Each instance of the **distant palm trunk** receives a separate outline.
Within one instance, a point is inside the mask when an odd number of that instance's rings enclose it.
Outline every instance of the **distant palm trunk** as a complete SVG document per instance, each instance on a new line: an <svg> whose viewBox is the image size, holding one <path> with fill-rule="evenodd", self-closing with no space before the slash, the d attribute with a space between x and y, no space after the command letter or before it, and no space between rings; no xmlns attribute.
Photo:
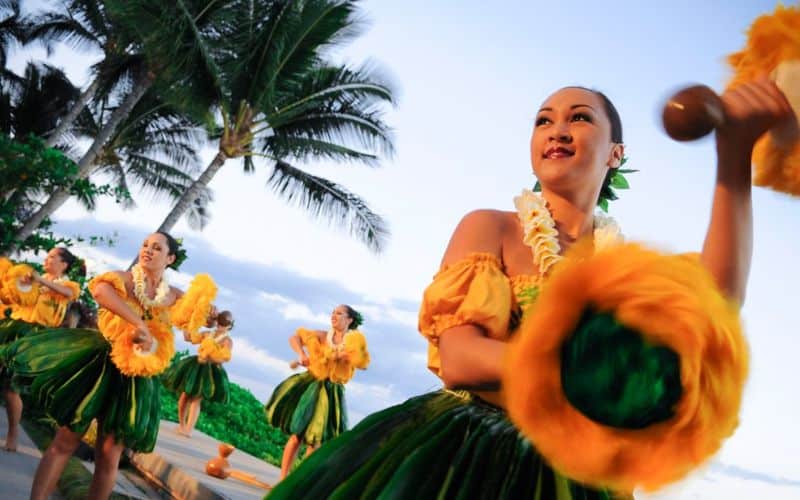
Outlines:
<svg viewBox="0 0 800 500"><path fill-rule="evenodd" d="M133 108L153 84L154 80L153 76L143 72L134 84L134 88L112 114L107 122L97 135L89 149L78 164L79 169L77 179L84 179L93 173L95 160L108 140L122 121L128 116ZM46 217L50 216L70 198L70 187L57 189L42 206L29 218L15 235L15 241L23 241L35 231ZM12 250L17 245L12 244Z"/></svg>
<svg viewBox="0 0 800 500"><path fill-rule="evenodd" d="M202 191L210 182L226 161L227 157L224 152L220 151L203 172L183 194L158 228L157 231L170 232L182 215L184 215L191 205L198 197ZM129 269L138 262L138 257L130 264Z"/></svg>
<svg viewBox="0 0 800 500"><path fill-rule="evenodd" d="M83 111L94 96L99 86L100 82L99 78L95 78L88 88L83 92L70 110L68 114L63 118L54 131L50 134L45 143L46 147L51 147L55 146L58 140L74 122L82 111Z"/></svg>

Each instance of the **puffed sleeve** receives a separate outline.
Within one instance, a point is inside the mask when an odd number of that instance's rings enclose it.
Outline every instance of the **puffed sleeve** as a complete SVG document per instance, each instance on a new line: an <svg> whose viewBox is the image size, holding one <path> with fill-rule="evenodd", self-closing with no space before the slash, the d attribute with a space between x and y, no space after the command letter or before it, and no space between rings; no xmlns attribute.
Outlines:
<svg viewBox="0 0 800 500"><path fill-rule="evenodd" d="M90 293L94 296L96 292L96 288L102 283L110 284L119 296L127 299L127 292L123 278L117 272L107 272L93 278L89 283L88 286Z"/></svg>
<svg viewBox="0 0 800 500"><path fill-rule="evenodd" d="M72 295L69 299L63 298L68 302L75 301L79 299L80 295L80 286L77 282L71 281L66 281L60 284L67 287L71 291Z"/></svg>
<svg viewBox="0 0 800 500"><path fill-rule="evenodd" d="M424 292L418 323L419 330L429 341L428 366L435 374L440 375L440 364L438 348L439 335L445 330L462 325L471 324L482 328L490 338L506 339L512 305L512 289L508 278L504 273L499 258L493 254L483 253L473 253L459 261L444 267L436 274L432 282Z"/></svg>
<svg viewBox="0 0 800 500"><path fill-rule="evenodd" d="M354 367L362 370L367 368L370 362L370 358L365 337L360 331L352 331L345 336L344 343L345 341L344 350L348 353L350 364Z"/></svg>

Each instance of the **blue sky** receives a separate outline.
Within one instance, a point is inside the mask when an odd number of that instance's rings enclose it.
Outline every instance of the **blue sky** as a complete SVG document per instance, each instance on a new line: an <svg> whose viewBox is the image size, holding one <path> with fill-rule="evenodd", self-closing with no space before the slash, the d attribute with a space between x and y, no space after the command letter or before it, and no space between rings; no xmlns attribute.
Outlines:
<svg viewBox="0 0 800 500"><path fill-rule="evenodd" d="M293 357L285 339L297 326L324 327L332 307L345 301L363 309L374 363L348 386L348 402L354 419L439 385L424 367L425 344L415 327L419 297L435 271L453 228L465 213L476 208L513 209L512 197L533 184L527 146L536 109L549 93L564 85L579 84L603 90L616 104L623 119L629 165L641 171L628 177L632 185L611 208L627 237L671 251L699 250L707 224L715 161L713 141L683 144L670 141L661 131L657 116L665 96L682 84L699 81L721 91L728 75L723 56L742 47L746 28L757 15L775 9L772 1L669 2L403 1L376 0L363 3L370 30L335 56L356 63L370 58L395 77L401 90L399 105L386 116L395 129L397 154L378 169L325 163L306 166L310 172L333 179L362 196L391 223L392 237L385 253L375 256L354 240L276 199L264 186L270 170L265 164L249 177L231 160L210 185L214 191L213 220L201 234L180 223L173 233L186 238L190 257L183 272L210 272L221 285L220 303L237 314L235 359L228 366L233 377L263 399L289 371L285 363ZM758 188L755 193L755 251L747 301L743 313L753 359L739 427L710 468L658 498L734 498L747 493L768 492L771 498L800 498L800 435L794 347L798 296L800 240L795 229L800 201ZM85 249L97 270L128 264L143 236L159 224L169 207L140 196L137 210L124 212L107 202L91 215L71 203L56 214L64 234L119 232L119 245L110 249ZM92 56L60 48L51 59L84 86ZM12 66L20 71L26 60L45 58L42 50L30 49L13 53ZM205 163L214 155L211 149L204 151ZM171 279L185 283L188 276L178 275Z"/></svg>

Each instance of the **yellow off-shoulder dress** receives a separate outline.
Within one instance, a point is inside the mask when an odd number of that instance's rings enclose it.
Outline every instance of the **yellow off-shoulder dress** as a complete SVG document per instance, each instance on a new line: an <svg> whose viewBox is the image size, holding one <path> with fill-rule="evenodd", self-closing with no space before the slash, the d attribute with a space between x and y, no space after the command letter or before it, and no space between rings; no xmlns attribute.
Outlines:
<svg viewBox="0 0 800 500"><path fill-rule="evenodd" d="M476 325L490 338L509 343L509 360L501 389L474 391L441 390L418 396L367 417L356 426L316 452L270 492L269 499L314 498L469 498L561 500L628 498L632 489L631 476L641 483L652 477L653 456L639 461L624 447L635 440L642 459L648 442L637 437L643 433L657 446L688 422L692 411L699 411L696 419L714 415L694 438L708 444L722 433L711 429L715 420L728 429L729 413L715 413L718 408L737 406L709 393L721 389L723 379L741 385L741 375L710 377L680 388L680 380L698 380L694 373L704 365L701 358L685 356L680 342L713 354L726 367L746 357L737 338L736 317L697 261L677 256L652 257L644 250L625 246L594 256L590 253L559 263L551 277L508 275L501 260L493 254L475 253L442 268L425 291L419 315L419 330L429 341L427 368L440 377L439 335L447 329L462 325ZM566 398L559 380L568 378L580 397L586 373L606 376L619 353L661 363L660 379L648 382L643 394L660 393L632 422L612 423L611 419L636 413L624 405L605 404L612 414L577 420L566 412L560 421L557 412ZM559 371L562 354L572 355L581 349L567 346L570 328L580 343L592 338L593 330L582 323L586 317L608 337L587 353L611 353L611 362L589 373L580 366L570 372ZM628 322L637 306L640 317L658 317L656 330L632 322L608 326L609 311ZM590 436L589 424L618 440L587 440L587 449L567 434ZM633 325L650 341L657 335L684 339L655 345L626 337ZM613 373L624 388L650 375L642 369L626 379L624 374ZM680 433L686 456L701 449ZM594 315L592 308L596 302L610 308ZM600 376L592 380L599 390L606 382ZM539 420L548 422L536 432L530 430ZM577 399L573 401L585 411L594 410ZM538 449L539 441L548 445L547 455ZM515 407L513 423L506 408ZM618 349L616 342L624 337L626 344ZM664 321L671 316L678 329ZM553 448L560 438L567 445ZM677 391L670 384L678 379ZM532 386L539 390L531 397Z"/></svg>
<svg viewBox="0 0 800 500"><path fill-rule="evenodd" d="M143 318L154 340L151 350L143 353L134 343L135 327L108 309L100 309L98 316L98 330L61 328L41 331L18 340L9 347L16 381L25 386L37 405L58 423L80 434L85 433L93 420L97 419L100 431L135 451L149 452L153 449L159 428L160 414L160 382L157 376L167 369L174 354L174 342L169 307L144 308L133 295L128 293L123 278L117 272L109 272L94 278L89 286L92 291L101 284L110 285L132 310ZM187 301L197 301L198 297L193 285L173 307L193 308ZM208 307L211 300L207 297L202 302Z"/></svg>
<svg viewBox="0 0 800 500"><path fill-rule="evenodd" d="M208 401L223 403L228 403L230 393L228 376L222 364L229 361L232 355L231 350L223 341L227 334L219 335L211 333L191 335L192 344L199 344L198 354L186 357L174 363L164 375L163 383L166 388L177 394L185 393L192 398L201 398Z"/></svg>
<svg viewBox="0 0 800 500"><path fill-rule="evenodd" d="M34 270L26 264L14 264L6 259L0 259L0 298L4 305L5 313L8 317L0 321L0 386L6 387L11 381L12 375L8 369L10 362L7 352L9 345L18 339L43 328L59 327L62 323L70 303L80 295L80 289L78 283L61 278L57 283L70 289L72 296L67 297L37 283L23 285L18 281L21 277L30 275Z"/></svg>
<svg viewBox="0 0 800 500"><path fill-rule="evenodd" d="M315 446L334 438L347 429L347 416L344 398L345 384L351 380L356 369L364 370L369 366L370 359L365 336L357 330L351 330L345 333L341 343L337 344L321 340L317 331L300 328L296 331L308 351L309 365L305 372L292 375L277 386L265 407L266 418L270 425L281 429L288 434L299 436L306 444Z"/></svg>

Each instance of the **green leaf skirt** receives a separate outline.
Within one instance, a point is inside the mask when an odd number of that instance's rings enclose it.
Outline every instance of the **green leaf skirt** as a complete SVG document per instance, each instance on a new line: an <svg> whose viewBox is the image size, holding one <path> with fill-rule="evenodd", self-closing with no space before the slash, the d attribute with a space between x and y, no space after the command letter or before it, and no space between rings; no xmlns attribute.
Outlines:
<svg viewBox="0 0 800 500"><path fill-rule="evenodd" d="M13 319L0 320L0 387L5 388L9 387L11 381L12 375L7 366L10 362L6 353L10 344L28 334L34 332L41 330L43 327L37 324Z"/></svg>
<svg viewBox="0 0 800 500"><path fill-rule="evenodd" d="M271 492L269 499L321 498L332 499L456 499L511 499L566 500L615 498L609 493L592 489L572 481L551 469L541 456L507 419L505 412L465 392L443 390L419 396L368 416L354 428L328 443L309 457Z"/></svg>
<svg viewBox="0 0 800 500"><path fill-rule="evenodd" d="M180 360L172 365L162 377L163 385L169 390L178 394L184 393L193 398L199 397L209 401L228 403L230 390L227 373L221 365L213 363L199 363L198 356L194 355Z"/></svg>
<svg viewBox="0 0 800 500"><path fill-rule="evenodd" d="M93 419L98 419L100 433L113 434L116 441L135 451L146 452L152 451L158 433L160 417L160 380L156 377L131 377L122 375L110 359L111 345L99 331L84 329L59 329L42 330L26 335L8 346L5 353L13 373L13 383L26 399L43 410L60 425L80 434L85 433Z"/></svg>
<svg viewBox="0 0 800 500"><path fill-rule="evenodd" d="M344 400L344 385L325 380L321 381L316 379L307 371L289 377L277 386L265 408L266 417L269 424L280 429L287 434L299 436L306 444L314 446L329 441L347 429L347 418Z"/></svg>

